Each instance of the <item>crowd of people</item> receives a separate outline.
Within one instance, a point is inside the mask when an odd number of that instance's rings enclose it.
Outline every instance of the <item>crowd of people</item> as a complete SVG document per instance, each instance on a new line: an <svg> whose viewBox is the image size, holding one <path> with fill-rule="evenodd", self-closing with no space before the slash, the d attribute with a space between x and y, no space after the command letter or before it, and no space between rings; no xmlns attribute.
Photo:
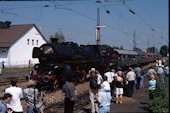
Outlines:
<svg viewBox="0 0 170 113"><path fill-rule="evenodd" d="M101 75L99 70L94 69L96 68L91 68L88 73L85 80L89 80L90 85L89 92L89 96L91 103L91 113L109 113L110 111L110 106L112 101L116 104L122 104L123 102L123 95L125 95L129 97L132 97L134 92L139 91L142 87L143 89L144 74L146 74L148 78L149 99L153 99L153 93L156 88L156 81L158 76L159 76L165 79L166 83L169 84L169 69L168 65L164 64L160 61L157 61L157 64L153 67L151 67L146 73L138 64L136 68L129 67L129 71L125 74L120 67L115 70L111 68L107 68L104 74L105 75ZM3 100L0 101L0 113L23 113L23 108L20 100L24 97L27 105L27 113L35 113L34 109L35 105L38 101L38 89L35 88L36 82L33 80L29 80L27 84L27 86L23 91L19 86L18 88L17 80L12 78L11 83L11 87L7 88L4 95ZM77 95L77 92L75 86L72 82L72 78L68 78L64 85L63 84L62 91L64 98L65 96L64 105L64 113L73 113L74 104L75 102L70 98Z"/></svg>
<svg viewBox="0 0 170 113"><path fill-rule="evenodd" d="M144 81L144 77L145 73L147 76L149 95L149 99L154 99L153 94L156 88L156 81L157 77L162 77L166 82L168 86L169 82L169 68L167 64L162 65L162 61L159 60L155 66L152 66L146 73L139 64L135 68L129 67L129 68L128 72L125 74L123 73L121 68L120 67L116 70L107 68L103 76L101 76L98 70L95 70L95 68L91 68L91 69L88 76L90 78L90 82L89 97L91 101L91 113L108 113L110 112L110 108L111 102L114 102L116 104L122 104L123 102L123 95L125 95L129 97L132 97L135 91L137 92L141 90L144 86L143 81Z"/></svg>
<svg viewBox="0 0 170 113"><path fill-rule="evenodd" d="M27 106L27 113L36 113L35 108L34 110L35 106L35 105L38 101L38 89L35 89L36 82L34 80L30 80L28 81L25 89L23 90L19 87L18 86L18 82L17 78L13 78L12 80L11 78L11 85L10 87L5 89L5 93L3 97L3 100L0 101L0 113L23 113L24 111L23 112L23 107L21 103L21 99L23 99L24 98L26 102Z"/></svg>

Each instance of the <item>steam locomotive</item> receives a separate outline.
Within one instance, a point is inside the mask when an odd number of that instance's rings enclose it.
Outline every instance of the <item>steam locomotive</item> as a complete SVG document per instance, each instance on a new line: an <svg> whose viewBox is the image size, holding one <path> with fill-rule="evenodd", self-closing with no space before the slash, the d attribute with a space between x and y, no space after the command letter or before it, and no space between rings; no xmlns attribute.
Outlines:
<svg viewBox="0 0 170 113"><path fill-rule="evenodd" d="M26 79L34 79L38 82L36 87L40 89L47 89L51 88L54 89L61 88L64 83L68 78L72 78L74 82L80 81L78 82L84 81L86 75L91 68L95 68L100 71L100 73L103 75L107 67L116 69L118 67L125 68L128 66L134 66L137 64L143 64L155 61L157 59L159 59L160 55L158 54L149 53L132 51L126 50L113 49L113 48L107 45L79 45L75 43L71 42L63 42L65 43L60 43L44 44L39 47L34 47L32 56L33 58L37 58L39 59L39 63L34 66L36 73L31 73L31 75Z"/></svg>

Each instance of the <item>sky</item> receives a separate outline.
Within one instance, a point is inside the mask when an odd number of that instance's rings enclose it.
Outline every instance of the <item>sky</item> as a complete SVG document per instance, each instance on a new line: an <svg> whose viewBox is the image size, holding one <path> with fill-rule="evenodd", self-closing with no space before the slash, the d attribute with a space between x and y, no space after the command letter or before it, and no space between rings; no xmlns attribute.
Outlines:
<svg viewBox="0 0 170 113"><path fill-rule="evenodd" d="M71 41L76 43L85 45L90 44L96 44L95 37L96 37L97 15L97 8L99 8L100 26L100 36L101 34L100 44L104 44L118 47L123 46L124 49L133 50L133 40L135 34L136 43L136 47L144 50L149 47L155 47L159 50L162 45L168 45L169 39L169 5L168 0L125 0L124 4L121 0L101 0L104 1L100 3L96 3L97 0L66 0L68 1L60 0L54 0L50 1L0 1L0 21L12 21L11 25L30 24L35 24L48 41L50 35L53 35L57 32L61 32L64 36L66 41ZM128 10L132 10L135 14L132 13ZM106 24L106 28L102 27ZM111 13L107 13L108 10Z"/></svg>

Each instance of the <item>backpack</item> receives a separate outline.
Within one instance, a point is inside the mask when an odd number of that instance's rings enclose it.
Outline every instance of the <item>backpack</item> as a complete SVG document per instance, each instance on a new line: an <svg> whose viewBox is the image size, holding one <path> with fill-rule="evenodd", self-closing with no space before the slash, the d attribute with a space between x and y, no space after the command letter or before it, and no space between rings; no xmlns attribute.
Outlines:
<svg viewBox="0 0 170 113"><path fill-rule="evenodd" d="M92 89L96 89L100 86L97 84L97 76L96 75L92 75L90 78L90 88Z"/></svg>
<svg viewBox="0 0 170 113"><path fill-rule="evenodd" d="M142 72L141 68L137 67L135 70L135 73L137 77L140 77L141 75L141 70Z"/></svg>

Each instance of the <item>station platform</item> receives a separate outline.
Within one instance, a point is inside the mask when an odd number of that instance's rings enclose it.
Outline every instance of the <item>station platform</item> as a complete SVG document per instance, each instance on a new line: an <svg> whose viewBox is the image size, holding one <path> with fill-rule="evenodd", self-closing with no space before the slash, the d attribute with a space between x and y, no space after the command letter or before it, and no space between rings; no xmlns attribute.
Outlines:
<svg viewBox="0 0 170 113"><path fill-rule="evenodd" d="M144 109L144 105L148 102L149 98L149 95L146 89L147 88L143 88L135 92L134 93L132 97L123 96L123 103L121 104L116 104L115 102L111 102L110 111L110 113L127 113L125 112L134 113L149 113L148 111ZM83 108L83 109L78 112L79 113L91 113L91 104L88 105Z"/></svg>

